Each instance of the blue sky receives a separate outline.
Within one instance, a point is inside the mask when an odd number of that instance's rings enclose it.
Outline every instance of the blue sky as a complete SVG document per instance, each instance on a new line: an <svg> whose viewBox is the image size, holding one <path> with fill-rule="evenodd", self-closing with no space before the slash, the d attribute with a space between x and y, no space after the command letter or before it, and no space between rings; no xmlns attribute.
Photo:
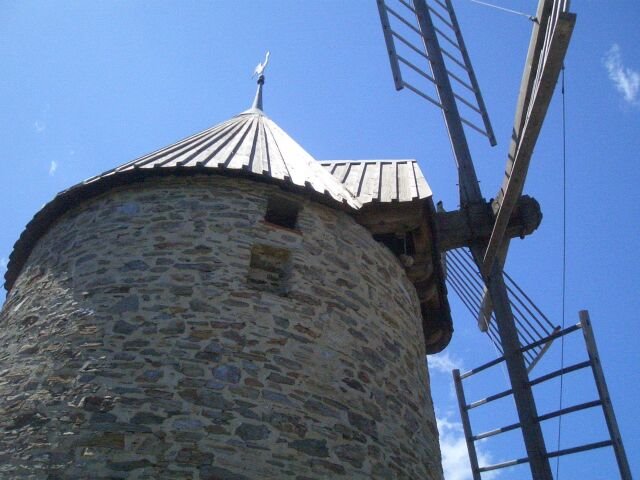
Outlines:
<svg viewBox="0 0 640 480"><path fill-rule="evenodd" d="M59 191L91 176L222 121L250 106L255 86L250 74L268 49L272 52L265 89L265 112L317 159L417 158L438 200L448 209L457 209L456 173L440 112L410 92L395 92L374 1L99 1L3 2L0 6L0 103L3 187L0 191L0 268L3 272L12 247L29 219ZM566 62L567 159L566 324L576 323L578 310L589 308L632 471L640 473L640 428L635 411L640 395L637 369L640 298L638 293L640 206L638 153L640 149L640 36L637 27L640 3L629 0L610 2L587 0L572 2L579 19ZM499 143L492 149L479 135L467 134L485 197L494 197L502 178L517 95L531 27L529 20L462 0L456 0L457 12ZM534 236L513 242L506 268L555 323L562 323L562 118L560 95L557 91L535 152L525 191L541 201L544 221ZM441 423L448 480L470 479L464 468L464 450L448 371L452 365L469 369L495 356L494 349L451 293L456 332L449 348L432 362L432 389ZM559 478L615 478L612 452L607 450L562 459ZM605 431L599 416L592 413L562 423L562 448L604 437ZM480 445L483 458L497 462L520 456L516 435ZM592 399L589 375L565 381L564 404ZM507 388L500 369L469 388L469 400ZM489 409L471 417L477 431L507 424L512 406L506 402L501 419ZM558 384L537 393L542 413L558 407ZM534 14L534 0L494 0L499 5ZM557 424L545 427L549 450L556 450ZM552 352L537 373L559 367L558 354ZM508 470L496 478L527 478L527 469ZM581 361L579 344L568 341L565 354Z"/></svg>

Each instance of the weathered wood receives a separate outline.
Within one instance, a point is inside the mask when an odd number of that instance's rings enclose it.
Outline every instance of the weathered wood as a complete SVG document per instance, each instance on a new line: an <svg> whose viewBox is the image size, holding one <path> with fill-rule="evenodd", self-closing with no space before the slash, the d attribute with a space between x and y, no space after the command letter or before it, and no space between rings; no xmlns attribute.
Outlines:
<svg viewBox="0 0 640 480"><path fill-rule="evenodd" d="M559 13L556 24L548 26L553 32L546 32L548 15L540 19L540 25L534 32L530 48L530 57L527 62L528 68L523 76L522 89L527 92L521 95L523 105L517 106L520 118L516 118L516 123L511 144L503 183L493 203L493 209L496 214L496 219L492 233L484 255L482 270L487 274L496 258L496 254L504 239L511 212L522 192L532 154L551 100L570 40L576 18L575 14L567 13ZM535 78L530 77L535 67ZM521 117L526 109L526 118ZM543 52L547 55L540 58Z"/></svg>
<svg viewBox="0 0 640 480"><path fill-rule="evenodd" d="M438 245L440 251L486 243L491 234L493 225L493 216L491 212L490 204L476 204L460 210L447 212L440 212L436 214ZM542 216L539 203L533 198L528 196L521 196L512 214L505 233L507 238L523 237L534 232L541 222Z"/></svg>
<svg viewBox="0 0 640 480"><path fill-rule="evenodd" d="M620 473L621 479L626 480L632 480L631 472L612 404L597 348L588 311L583 310L579 312L580 322L586 346L598 392L602 404L603 412L614 450Z"/></svg>
<svg viewBox="0 0 640 480"><path fill-rule="evenodd" d="M513 320L513 315L504 282L502 271L494 264L490 275L486 277L486 283L494 304L497 325L504 354L505 361L516 405L532 475L537 480L552 480L553 478L547 457L545 443L538 417L536 406L520 346L517 329ZM477 248L475 255L481 254Z"/></svg>
<svg viewBox="0 0 640 480"><path fill-rule="evenodd" d="M415 201L410 204L388 203L378 203L364 206L355 216L356 220L370 231L373 235L389 233L409 232L418 229L424 222L424 209L422 201Z"/></svg>

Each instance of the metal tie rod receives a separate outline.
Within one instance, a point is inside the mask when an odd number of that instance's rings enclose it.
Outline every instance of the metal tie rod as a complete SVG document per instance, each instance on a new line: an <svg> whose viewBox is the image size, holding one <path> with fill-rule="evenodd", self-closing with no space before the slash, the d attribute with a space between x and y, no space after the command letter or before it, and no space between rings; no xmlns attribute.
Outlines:
<svg viewBox="0 0 640 480"><path fill-rule="evenodd" d="M422 76L431 82L435 84L436 83L435 79L426 73L421 70L409 61L397 53L396 55L399 61L406 65L413 70L418 74Z"/></svg>
<svg viewBox="0 0 640 480"><path fill-rule="evenodd" d="M591 361L585 361L580 363L567 367L562 368L542 376L530 381L528 385L533 386L542 383L546 381L562 375L588 367L591 365Z"/></svg>
<svg viewBox="0 0 640 480"><path fill-rule="evenodd" d="M454 93L454 97L465 105L479 114L482 114L481 110L475 106L475 105L465 99L461 96L456 93Z"/></svg>
<svg viewBox="0 0 640 480"><path fill-rule="evenodd" d="M451 24L449 20L448 20L437 11L427 4L427 6L428 10L441 20L441 21L451 29L454 30L454 26Z"/></svg>
<svg viewBox="0 0 640 480"><path fill-rule="evenodd" d="M494 436L503 433L519 428L522 425L518 422L510 425L489 431L473 436L472 439L476 441Z"/></svg>
<svg viewBox="0 0 640 480"><path fill-rule="evenodd" d="M420 50L399 34L391 29L391 34L398 39L408 47L418 54L425 58L426 60L430 61L430 60L427 54Z"/></svg>
<svg viewBox="0 0 640 480"><path fill-rule="evenodd" d="M408 83L404 81L401 84L418 95L424 98L438 107L442 109L444 109L443 105L436 100L420 91L415 87Z"/></svg>
<svg viewBox="0 0 640 480"><path fill-rule="evenodd" d="M448 76L452 78L458 82L461 85L470 91L475 94L477 93L472 86L467 83L461 78L449 70L445 69Z"/></svg>
<svg viewBox="0 0 640 480"><path fill-rule="evenodd" d="M419 29L417 28L398 13L394 10L385 4L385 9L401 22L416 33L421 36L422 35Z"/></svg>
<svg viewBox="0 0 640 480"><path fill-rule="evenodd" d="M462 117L460 117L461 122L480 133L485 136L489 137L489 136L485 131L481 129L471 122Z"/></svg>
<svg viewBox="0 0 640 480"><path fill-rule="evenodd" d="M605 441L596 442L580 446L569 448L547 453L547 457L550 458L572 454L590 450L611 446L614 444L610 439Z"/></svg>
<svg viewBox="0 0 640 480"><path fill-rule="evenodd" d="M398 0L398 1L412 12L415 14L416 14L416 10L411 6L404 0Z"/></svg>
<svg viewBox="0 0 640 480"><path fill-rule="evenodd" d="M498 393L477 401L465 406L469 410L488 403L505 397L513 393L513 389L509 389L502 392Z"/></svg>
<svg viewBox="0 0 640 480"><path fill-rule="evenodd" d="M447 9L447 6L444 4L439 0L434 0L434 2L442 7L442 8Z"/></svg>
<svg viewBox="0 0 640 480"><path fill-rule="evenodd" d="M440 51L444 54L461 68L466 71L468 72L469 71L466 65L458 60L455 56L442 47L441 47Z"/></svg>
<svg viewBox="0 0 640 480"><path fill-rule="evenodd" d="M541 359L546 352L550 349L552 345L554 340L552 339L551 339L542 346L535 356L533 360L530 364L527 369L527 373L531 373L533 369ZM559 328L558 326L556 331L559 331L560 327Z"/></svg>
<svg viewBox="0 0 640 480"><path fill-rule="evenodd" d="M569 407L552 412L539 416L538 419L539 421L543 421L567 414L595 407L602 405L602 401L600 400L593 401L587 402Z"/></svg>
<svg viewBox="0 0 640 480"><path fill-rule="evenodd" d="M459 51L461 51L461 47L457 44L455 40L449 37L446 33L442 32L439 28L434 27L435 31L444 39Z"/></svg>
<svg viewBox="0 0 640 480"><path fill-rule="evenodd" d="M521 348L521 353L531 349L544 344L551 340L554 340L561 337L571 333L581 328L582 328L580 324L576 324L566 329L556 333L554 333L533 343L532 343Z"/></svg>
<svg viewBox="0 0 640 480"><path fill-rule="evenodd" d="M529 457L524 457L522 458L516 459L500 463L479 468L479 472L482 473L498 469L504 468L521 464L529 462Z"/></svg>
<svg viewBox="0 0 640 480"><path fill-rule="evenodd" d="M461 379L464 379L498 364L504 361L504 355L493 360L473 369L461 374Z"/></svg>
<svg viewBox="0 0 640 480"><path fill-rule="evenodd" d="M601 400L596 400L594 401L586 402L542 415L538 417L538 421L542 422L560 416L595 407L602 405ZM520 423L514 423L500 428L478 434L473 436L472 439L476 441L491 437L503 433L514 430L520 427Z"/></svg>

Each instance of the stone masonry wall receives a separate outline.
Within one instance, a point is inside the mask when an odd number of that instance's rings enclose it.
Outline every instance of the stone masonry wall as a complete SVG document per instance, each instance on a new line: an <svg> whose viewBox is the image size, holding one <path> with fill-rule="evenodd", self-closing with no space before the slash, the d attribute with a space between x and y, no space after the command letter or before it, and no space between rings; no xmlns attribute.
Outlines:
<svg viewBox="0 0 640 480"><path fill-rule="evenodd" d="M0 478L72 478L227 479L402 478L435 480L442 478L437 431L429 391L416 293L393 255L347 214L313 203L272 186L234 178L204 176L155 179L115 190L83 204L64 215L37 244L6 301L0 317ZM275 193L301 203L297 232L263 222L268 197Z"/></svg>

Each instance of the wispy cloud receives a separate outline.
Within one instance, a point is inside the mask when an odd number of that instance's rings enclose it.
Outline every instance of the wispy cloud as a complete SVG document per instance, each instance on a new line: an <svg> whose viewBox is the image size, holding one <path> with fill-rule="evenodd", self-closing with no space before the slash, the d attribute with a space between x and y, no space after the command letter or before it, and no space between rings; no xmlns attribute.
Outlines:
<svg viewBox="0 0 640 480"><path fill-rule="evenodd" d="M614 43L605 56L603 63L608 72L609 77L616 89L622 94L625 101L629 104L635 106L640 106L640 72L631 68L625 66L622 59L622 54L619 45Z"/></svg>
<svg viewBox="0 0 640 480"><path fill-rule="evenodd" d="M42 131L46 130L46 124L44 121L40 120L36 120L33 125L36 132L39 133L44 132Z"/></svg>
<svg viewBox="0 0 640 480"><path fill-rule="evenodd" d="M460 359L456 358L450 354L447 350L446 350L441 353L434 355L428 356L428 363L430 371L434 372L443 373L450 375L453 369L463 369L462 361Z"/></svg>
<svg viewBox="0 0 640 480"><path fill-rule="evenodd" d="M444 474L445 480L472 480L473 476L471 470L466 443L463 432L462 425L454 421L449 417L439 417L437 422L440 438L440 444ZM494 463L491 455L482 448L481 443L476 443L476 450L480 466ZM488 472L483 474L483 479L487 480L492 479L497 477L499 472Z"/></svg>
<svg viewBox="0 0 640 480"><path fill-rule="evenodd" d="M2 273L6 270L8 263L8 259L4 257L0 257L0 273Z"/></svg>
<svg viewBox="0 0 640 480"><path fill-rule="evenodd" d="M49 175L52 176L54 175L57 170L58 166L58 163L54 160L52 160L49 167Z"/></svg>

